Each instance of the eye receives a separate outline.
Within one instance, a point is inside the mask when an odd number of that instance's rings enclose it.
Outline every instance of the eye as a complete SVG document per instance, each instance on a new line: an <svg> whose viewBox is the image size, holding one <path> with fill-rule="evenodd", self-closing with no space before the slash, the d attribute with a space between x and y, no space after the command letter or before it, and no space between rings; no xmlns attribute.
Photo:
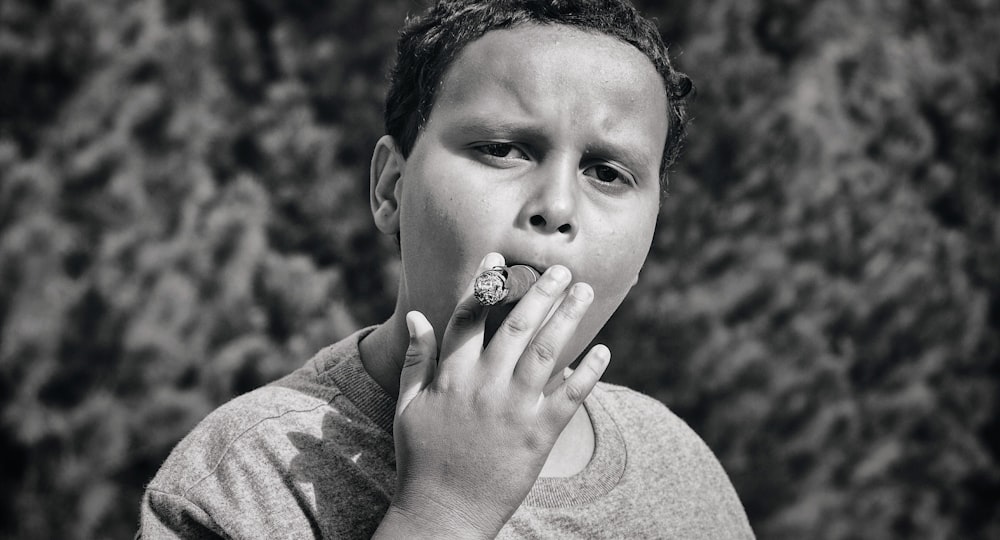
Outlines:
<svg viewBox="0 0 1000 540"><path fill-rule="evenodd" d="M517 148L515 145L508 143L487 143L475 147L476 150L486 155L497 158L508 159L518 159L525 160L529 159L526 153Z"/></svg>
<svg viewBox="0 0 1000 540"><path fill-rule="evenodd" d="M599 164L587 168L584 172L585 175L590 176L603 183L623 183L630 184L634 182L630 175L614 167L603 164Z"/></svg>

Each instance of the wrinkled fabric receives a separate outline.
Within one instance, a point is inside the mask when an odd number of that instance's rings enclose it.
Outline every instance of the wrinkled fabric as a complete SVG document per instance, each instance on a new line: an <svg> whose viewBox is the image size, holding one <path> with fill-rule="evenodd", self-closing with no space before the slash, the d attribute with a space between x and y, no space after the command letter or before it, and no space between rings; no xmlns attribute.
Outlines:
<svg viewBox="0 0 1000 540"><path fill-rule="evenodd" d="M142 501L140 535L145 538L369 538L377 528L393 496L396 460L391 432L395 402L363 369L357 343L374 328L367 328L327 348L287 377L237 398L214 411L177 445L148 487ZM624 538L731 539L754 538L746 514L726 473L703 441L683 422L658 401L622 387L600 382L584 404L595 430L595 453L584 470L569 478L540 478L498 538Z"/></svg>

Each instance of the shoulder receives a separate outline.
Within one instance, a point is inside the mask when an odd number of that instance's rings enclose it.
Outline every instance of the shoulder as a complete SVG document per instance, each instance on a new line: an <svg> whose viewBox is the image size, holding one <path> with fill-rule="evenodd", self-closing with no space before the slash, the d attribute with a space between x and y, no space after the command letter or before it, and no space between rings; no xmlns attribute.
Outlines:
<svg viewBox="0 0 1000 540"><path fill-rule="evenodd" d="M705 523L692 517L688 526L704 527L704 531L719 530L730 531L724 536L744 538L753 536L742 504L728 475L713 452L701 437L683 420L660 401L625 387L601 382L594 395L616 425L624 440L627 459L626 477L659 494L671 494L683 500L683 507L697 509L696 514L702 517L711 516Z"/></svg>
<svg viewBox="0 0 1000 540"><path fill-rule="evenodd" d="M679 417L662 402L652 397L623 386L602 382L597 385L595 394L597 398L621 427L642 429L669 435L688 442L701 442L701 438Z"/></svg>
<svg viewBox="0 0 1000 540"><path fill-rule="evenodd" d="M349 530L358 523L343 517L374 513L392 476L392 440L389 432L371 419L366 409L352 401L351 377L360 378L355 335L320 351L313 359L288 376L229 401L208 415L175 447L147 488L142 507L143 530L156 531L158 526L171 531L203 530L226 531L225 536L240 537L298 536L312 532L319 515L330 517L322 522L332 536L339 537L342 526ZM357 504L369 509L366 513L355 512ZM352 381L367 388L376 383Z"/></svg>
<svg viewBox="0 0 1000 540"><path fill-rule="evenodd" d="M277 381L237 397L217 408L206 417L176 446L160 469L149 487L184 493L209 476L216 474L226 465L239 468L241 459L255 462L251 470L265 468L268 464L261 456L271 456L278 461L294 450L297 437L321 437L324 432L339 433L337 440L350 440L360 427L371 427L365 416L344 395L342 389L332 380L331 373L357 354L357 339L366 329L323 349L298 369Z"/></svg>
<svg viewBox="0 0 1000 540"><path fill-rule="evenodd" d="M685 459L704 463L722 470L715 455L701 437L684 421L659 400L626 387L600 382L596 396L626 438L632 442L630 452L636 452L647 448L658 455L669 455L672 460Z"/></svg>
<svg viewBox="0 0 1000 540"><path fill-rule="evenodd" d="M151 483L150 488L181 495L210 475L215 474L225 461L234 459L251 448L258 451L282 442L279 437L298 426L304 429L315 422L315 415L322 415L323 409L329 405L329 400L281 386L265 386L233 399L216 409L206 417L185 437L177 444Z"/></svg>
<svg viewBox="0 0 1000 540"><path fill-rule="evenodd" d="M342 390L331 380L330 372L351 354L353 341L351 337L320 351L300 368L281 379L237 397L215 409L177 444L148 488L176 494L185 494L210 477L238 474L248 475L287 465L288 456L296 453L296 443L301 439L321 438L324 433L338 433L337 441L351 440L360 427L368 425L365 418L343 394Z"/></svg>
<svg viewBox="0 0 1000 540"><path fill-rule="evenodd" d="M318 414L327 403L321 399L282 387L266 386L240 396L223 405L204 418L173 450L146 488L141 509L143 534L158 537L182 537L227 536L229 531L239 530L239 516L246 510L259 510L253 505L248 505L249 494L263 491L274 492L280 488L280 471L287 467L288 458L295 454L289 450L291 442L289 432L308 429L307 425L316 421L310 417ZM267 525L266 520L248 519L260 526ZM268 512L252 512L263 517Z"/></svg>

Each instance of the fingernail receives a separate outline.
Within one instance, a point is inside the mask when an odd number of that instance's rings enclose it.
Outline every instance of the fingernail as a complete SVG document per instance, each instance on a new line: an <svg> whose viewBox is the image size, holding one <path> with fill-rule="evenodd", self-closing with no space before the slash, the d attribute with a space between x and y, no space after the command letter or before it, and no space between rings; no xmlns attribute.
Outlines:
<svg viewBox="0 0 1000 540"><path fill-rule="evenodd" d="M498 253L494 252L490 252L485 256L481 262L480 266L483 268L490 268L504 264L504 260L502 256Z"/></svg>
<svg viewBox="0 0 1000 540"><path fill-rule="evenodd" d="M591 287L585 283L575 283L571 289L571 293L578 301L585 302L591 301L593 297L593 291Z"/></svg>
<svg viewBox="0 0 1000 540"><path fill-rule="evenodd" d="M567 282L571 278L569 271L564 267L560 265L557 265L550 267L546 273L555 281L560 282Z"/></svg>
<svg viewBox="0 0 1000 540"><path fill-rule="evenodd" d="M611 355L610 351L604 344L599 344L594 346L596 358L601 362L602 366L605 366L609 363Z"/></svg>
<svg viewBox="0 0 1000 540"><path fill-rule="evenodd" d="M414 315L414 312L408 312L405 317L405 320L409 336L411 339L415 337L415 323L413 319Z"/></svg>

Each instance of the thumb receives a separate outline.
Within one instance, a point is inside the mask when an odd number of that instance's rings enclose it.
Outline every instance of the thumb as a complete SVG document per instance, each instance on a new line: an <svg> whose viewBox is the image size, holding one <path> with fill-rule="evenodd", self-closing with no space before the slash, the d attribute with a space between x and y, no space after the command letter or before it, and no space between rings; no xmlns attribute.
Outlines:
<svg viewBox="0 0 1000 540"><path fill-rule="evenodd" d="M412 311L407 314L405 319L409 335L409 342L400 376L400 387L397 405L397 415L402 412L421 390L429 384L433 378L436 368L437 346L433 328L422 313L416 311Z"/></svg>

